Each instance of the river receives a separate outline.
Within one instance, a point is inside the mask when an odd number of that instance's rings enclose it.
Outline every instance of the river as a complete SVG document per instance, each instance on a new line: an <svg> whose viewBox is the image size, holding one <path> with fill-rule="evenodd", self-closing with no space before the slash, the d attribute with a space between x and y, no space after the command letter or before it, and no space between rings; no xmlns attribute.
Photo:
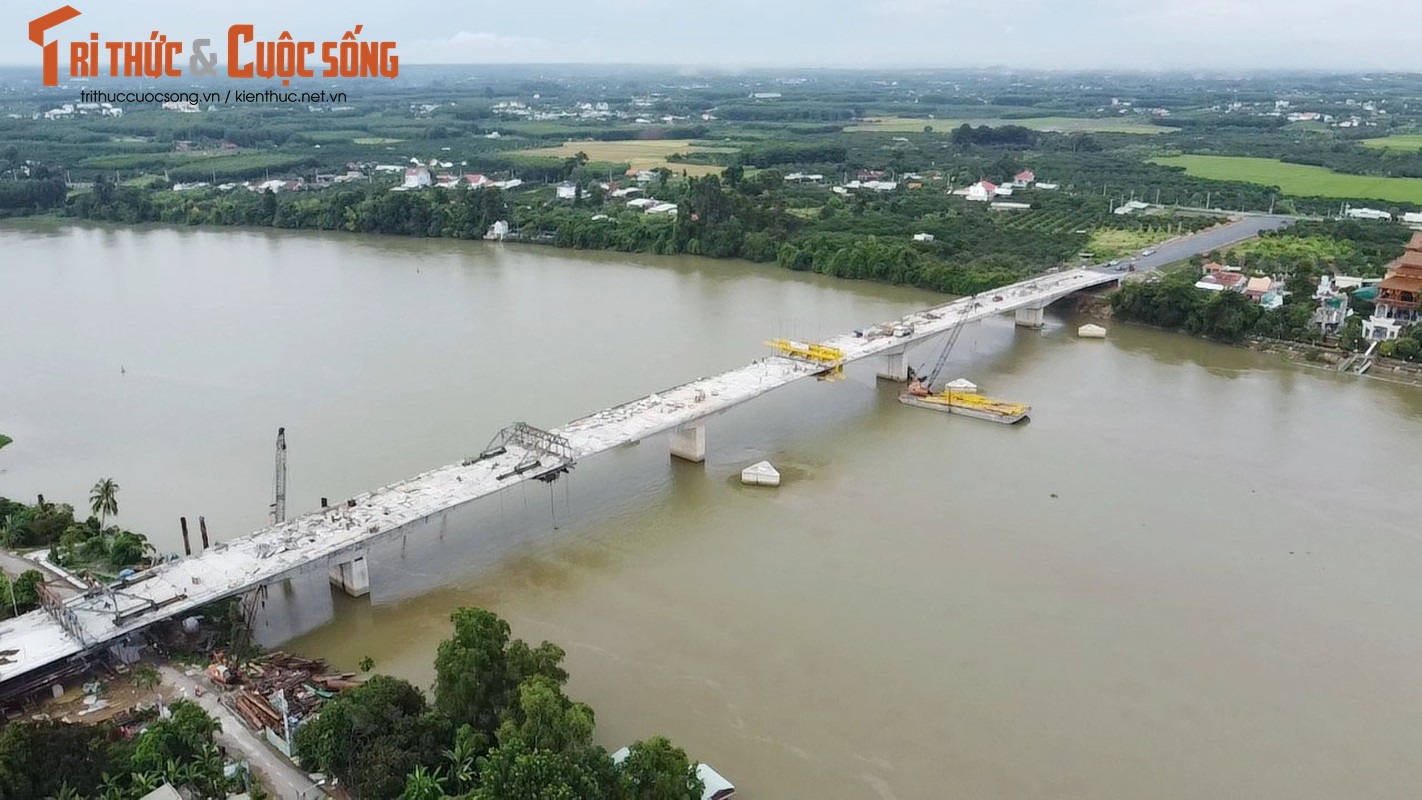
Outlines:
<svg viewBox="0 0 1422 800"><path fill-rule="evenodd" d="M372 554L372 596L358 600L331 593L318 572L273 589L259 621L262 640L351 667L362 658L427 687L450 610L471 603L497 611L523 639L556 641L568 650L569 693L598 710L598 737L608 748L661 732L735 781L743 798L1408 798L1422 779L1422 545L1417 534L1422 391L1292 366L1270 356L1114 323L1106 341L1077 340L1074 320L1051 312L1043 332L1017 331L1006 317L965 329L948 370L998 397L1032 403L1033 420L1011 428L904 407L866 364L850 367L846 381L797 384L711 420L706 464L671 463L660 437L589 460L556 485L520 486L454 514L440 531L390 543ZM120 485L118 523L147 532L165 552L180 548L176 517L204 515L218 540L263 524L271 497L274 430L287 427L293 514L473 453L515 419L546 426L764 355L763 338L825 336L942 301L932 293L823 279L750 264L429 241L226 230L134 229L30 223L0 226L0 430L17 441L0 453L0 494L83 503L94 480L113 476ZM739 469L767 457L786 473L779 490L739 486Z"/></svg>

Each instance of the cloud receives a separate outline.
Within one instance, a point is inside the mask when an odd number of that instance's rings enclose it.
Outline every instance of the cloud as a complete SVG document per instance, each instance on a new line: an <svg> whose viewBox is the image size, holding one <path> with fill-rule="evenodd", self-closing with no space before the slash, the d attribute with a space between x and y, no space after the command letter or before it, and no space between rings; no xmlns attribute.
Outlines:
<svg viewBox="0 0 1422 800"><path fill-rule="evenodd" d="M490 63L567 61L567 57L560 54L560 49L550 42L541 38L502 35L489 32L473 32L462 30L447 39L416 41L401 48L409 51L409 63Z"/></svg>

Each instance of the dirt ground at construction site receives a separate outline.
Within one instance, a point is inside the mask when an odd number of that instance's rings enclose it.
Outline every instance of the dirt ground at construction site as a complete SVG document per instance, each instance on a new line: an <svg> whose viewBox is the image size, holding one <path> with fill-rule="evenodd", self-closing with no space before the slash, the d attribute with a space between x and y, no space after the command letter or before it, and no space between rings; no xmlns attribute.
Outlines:
<svg viewBox="0 0 1422 800"><path fill-rule="evenodd" d="M150 660L137 663L120 672L104 669L69 683L59 697L47 697L18 718L85 724L139 725L155 717L157 704L187 699L199 703L221 726L217 739L231 760L244 761L272 798L312 798L330 795L327 788L307 774L265 739L263 725L277 724L271 702L265 698L278 691L286 691L292 713L305 717L316 710L326 696L355 684L352 673L325 674L326 664L278 652L264 655L243 667L243 681L227 687L212 679L207 668L189 664Z"/></svg>

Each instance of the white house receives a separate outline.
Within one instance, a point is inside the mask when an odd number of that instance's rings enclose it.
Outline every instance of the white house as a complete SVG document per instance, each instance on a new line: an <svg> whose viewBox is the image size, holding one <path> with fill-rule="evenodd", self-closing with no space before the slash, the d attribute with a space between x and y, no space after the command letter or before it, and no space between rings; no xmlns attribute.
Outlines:
<svg viewBox="0 0 1422 800"><path fill-rule="evenodd" d="M401 185L406 189L427 187L432 184L431 176L428 170L423 168L407 168L405 171L404 183Z"/></svg>
<svg viewBox="0 0 1422 800"><path fill-rule="evenodd" d="M997 194L999 187L994 183L987 181L980 181L955 193L964 195L969 200L985 202L989 201Z"/></svg>
<svg viewBox="0 0 1422 800"><path fill-rule="evenodd" d="M935 238L933 234L922 232L913 235L912 240L919 242L932 242Z"/></svg>
<svg viewBox="0 0 1422 800"><path fill-rule="evenodd" d="M645 213L652 214L676 214L678 210L677 204L671 203L660 203L649 207Z"/></svg>
<svg viewBox="0 0 1422 800"><path fill-rule="evenodd" d="M576 200L578 193L578 188L576 184L571 182L564 182L557 187L556 192L557 199L562 200Z"/></svg>
<svg viewBox="0 0 1422 800"><path fill-rule="evenodd" d="M1015 175L1011 185L1017 188L1029 188L1035 183L1035 175L1033 171L1029 170L1023 170Z"/></svg>
<svg viewBox="0 0 1422 800"><path fill-rule="evenodd" d="M1119 215L1129 215L1149 208L1151 204L1141 201L1131 200L1114 209L1113 213Z"/></svg>
<svg viewBox="0 0 1422 800"><path fill-rule="evenodd" d="M1345 211L1345 216L1352 219L1388 221L1392 221L1393 217L1390 213L1379 210L1367 208L1350 208Z"/></svg>

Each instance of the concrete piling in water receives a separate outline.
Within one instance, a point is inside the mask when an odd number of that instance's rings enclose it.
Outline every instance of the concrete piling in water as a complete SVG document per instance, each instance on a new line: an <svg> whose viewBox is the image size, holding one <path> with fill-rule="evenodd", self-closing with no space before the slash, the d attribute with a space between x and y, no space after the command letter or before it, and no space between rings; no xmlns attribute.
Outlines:
<svg viewBox="0 0 1422 800"><path fill-rule="evenodd" d="M320 505L322 509L328 509L328 498L322 497L320 500Z"/></svg>
<svg viewBox="0 0 1422 800"><path fill-rule="evenodd" d="M180 517L180 524L183 541L185 556L191 556L192 554L190 543L188 527L186 517Z"/></svg>
<svg viewBox="0 0 1422 800"><path fill-rule="evenodd" d="M210 547L208 533L205 522L205 517L200 515L199 520L200 533L203 549L205 550Z"/></svg>

